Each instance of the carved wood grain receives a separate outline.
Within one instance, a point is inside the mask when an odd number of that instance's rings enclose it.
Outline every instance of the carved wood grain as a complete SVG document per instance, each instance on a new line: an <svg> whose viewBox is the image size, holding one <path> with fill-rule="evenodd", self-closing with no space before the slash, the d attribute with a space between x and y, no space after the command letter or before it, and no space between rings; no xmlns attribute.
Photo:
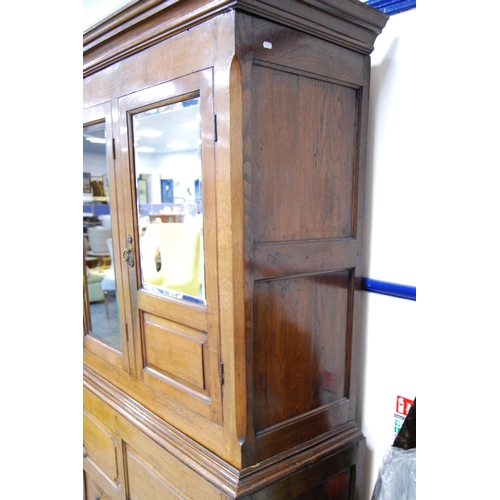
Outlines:
<svg viewBox="0 0 500 500"><path fill-rule="evenodd" d="M350 355L350 347L347 343L348 334L349 294L350 272L341 272L285 278L256 283L254 299L254 383L255 425L257 430L261 430L333 402L345 397L346 361Z"/></svg>
<svg viewBox="0 0 500 500"><path fill-rule="evenodd" d="M256 66L253 70L253 114L254 131L253 212L254 239L256 243L281 242L352 237L353 224L353 203L355 168L355 141L352 135L357 120L357 92L352 89L314 79ZM283 125L276 126L275 116L283 117Z"/></svg>

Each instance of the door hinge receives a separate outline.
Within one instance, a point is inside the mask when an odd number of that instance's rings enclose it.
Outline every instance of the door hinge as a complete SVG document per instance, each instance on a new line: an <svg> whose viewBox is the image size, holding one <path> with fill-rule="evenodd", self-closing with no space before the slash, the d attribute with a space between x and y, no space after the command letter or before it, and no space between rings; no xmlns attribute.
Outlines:
<svg viewBox="0 0 500 500"><path fill-rule="evenodd" d="M115 140L116 139L112 138L112 150L113 160L116 160L116 155Z"/></svg>
<svg viewBox="0 0 500 500"><path fill-rule="evenodd" d="M128 334L128 323L125 323L125 331L126 341L128 342L129 339Z"/></svg>
<svg viewBox="0 0 500 500"><path fill-rule="evenodd" d="M224 363L222 362L220 362L220 375L221 385L224 385Z"/></svg>
<svg viewBox="0 0 500 500"><path fill-rule="evenodd" d="M217 115L214 115L214 142L217 142L218 138L217 125Z"/></svg>

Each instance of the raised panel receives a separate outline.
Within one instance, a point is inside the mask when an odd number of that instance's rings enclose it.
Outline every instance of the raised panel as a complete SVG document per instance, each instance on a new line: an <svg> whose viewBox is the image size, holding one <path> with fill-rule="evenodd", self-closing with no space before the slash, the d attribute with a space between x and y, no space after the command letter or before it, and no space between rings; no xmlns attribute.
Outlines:
<svg viewBox="0 0 500 500"><path fill-rule="evenodd" d="M190 498L179 494L167 482L153 471L144 459L134 451L128 448L126 454L126 460L128 484L128 496L130 500L176 500Z"/></svg>
<svg viewBox="0 0 500 500"><path fill-rule="evenodd" d="M88 473L84 472L84 500L97 500L95 499L104 500L111 500L111 497L107 495L103 489Z"/></svg>
<svg viewBox="0 0 500 500"><path fill-rule="evenodd" d="M254 167L252 177L252 190L254 239L256 243L322 239L345 238L353 236L356 217L354 200L356 195L356 131L358 110L357 99L357 90L336 84L265 67L255 66L252 74L253 96L253 139Z"/></svg>
<svg viewBox="0 0 500 500"><path fill-rule="evenodd" d="M84 410L83 423L83 434L86 459L110 482L117 484L119 475L118 468L118 450L111 431L101 422Z"/></svg>
<svg viewBox="0 0 500 500"><path fill-rule="evenodd" d="M195 387L205 391L204 360L205 343L207 338L206 333L197 331L185 326L160 318L144 314L144 353L145 367L155 370L162 374Z"/></svg>
<svg viewBox="0 0 500 500"><path fill-rule="evenodd" d="M346 368L350 358L349 333L349 293L350 271L328 273L257 282L254 289L254 384L255 424L257 432L318 408L341 400L346 394Z"/></svg>
<svg viewBox="0 0 500 500"><path fill-rule="evenodd" d="M154 474L171 489L176 492L182 492L182 498L198 500L221 500L220 488L225 488L226 474L219 474L219 469L232 472L231 466L209 451L198 442L187 436L143 407L115 392L114 388L108 383L108 387L102 386L84 390L85 406L93 409L109 427L113 427L120 445L120 477L126 478L121 482L120 488L108 488L104 491L114 499L124 500L130 484L130 474L147 484L149 473ZM222 442L223 438L219 426L203 427L202 419L190 424L200 432L211 435L213 441ZM94 469L89 471L105 489L108 485L97 476ZM132 453L138 462L127 469L127 463ZM99 394L93 393L94 388Z"/></svg>
<svg viewBox="0 0 500 500"><path fill-rule="evenodd" d="M214 404L214 392L216 403L220 389L220 380L216 353L210 351L208 333L147 313L142 313L141 318L142 343L143 344L141 378L148 386L174 400L219 423L219 411L218 404Z"/></svg>

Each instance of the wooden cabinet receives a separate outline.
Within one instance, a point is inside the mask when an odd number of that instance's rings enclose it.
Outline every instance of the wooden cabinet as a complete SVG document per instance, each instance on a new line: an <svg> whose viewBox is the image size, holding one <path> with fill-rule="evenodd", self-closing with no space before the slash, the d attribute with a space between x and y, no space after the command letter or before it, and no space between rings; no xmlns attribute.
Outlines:
<svg viewBox="0 0 500 500"><path fill-rule="evenodd" d="M101 162L107 169L112 249L111 282L116 317L113 325L115 342L97 331L98 312L84 289L84 467L87 495L135 500L165 498L210 499L360 499L365 441L355 420L360 323L359 314L370 52L388 17L358 1L290 0L285 11L278 0L252 1L152 0L136 3L84 34L84 133L98 127L103 134ZM170 214L171 206L180 207L178 217L154 216L152 206L161 214ZM93 169L98 163L90 153L85 159ZM174 189L162 198L159 189ZM146 141L154 135L157 141L153 147Z"/></svg>

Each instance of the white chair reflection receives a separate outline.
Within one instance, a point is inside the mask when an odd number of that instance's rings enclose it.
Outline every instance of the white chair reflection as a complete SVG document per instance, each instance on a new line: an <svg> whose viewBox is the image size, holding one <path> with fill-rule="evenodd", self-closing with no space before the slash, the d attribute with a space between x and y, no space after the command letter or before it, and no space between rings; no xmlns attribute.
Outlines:
<svg viewBox="0 0 500 500"><path fill-rule="evenodd" d="M112 239L108 238L106 241L107 246L110 256L110 268L104 272L104 276L101 282L101 288L103 292L104 296L104 301L105 307L106 317L109 318L109 305L108 307L109 295L110 293L114 295L116 294L116 285L114 269L113 254Z"/></svg>

